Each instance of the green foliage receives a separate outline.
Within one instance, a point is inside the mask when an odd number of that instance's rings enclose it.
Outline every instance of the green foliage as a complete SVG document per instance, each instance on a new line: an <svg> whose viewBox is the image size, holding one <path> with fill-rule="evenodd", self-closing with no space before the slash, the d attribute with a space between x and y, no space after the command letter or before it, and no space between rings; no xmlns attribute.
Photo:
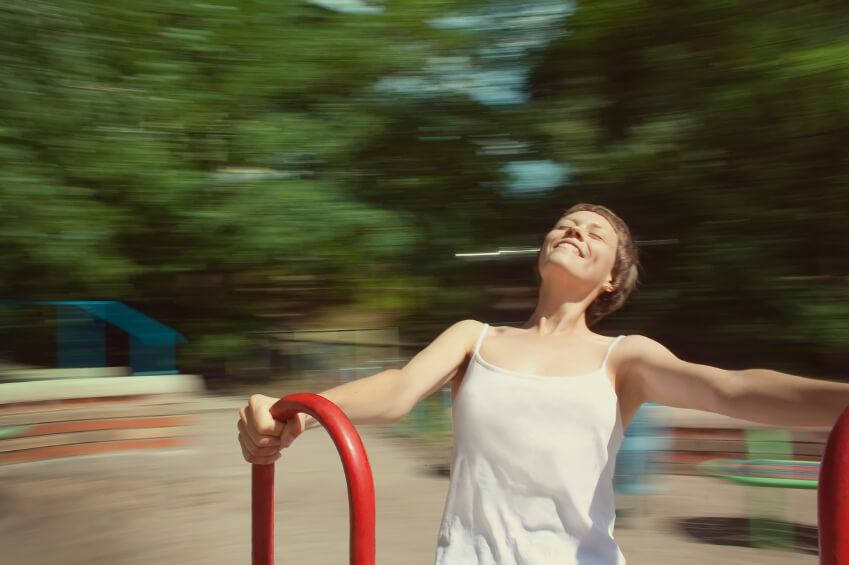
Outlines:
<svg viewBox="0 0 849 565"><path fill-rule="evenodd" d="M849 23L849 14L835 3L699 2L675 3L634 0L611 0L581 4L557 44L538 55L530 83L534 98L530 111L548 118L537 126L551 155L573 167L576 182L591 200L601 198L624 215L639 239L676 239L677 244L668 249L645 247L646 284L631 306L632 324L657 335L691 357L713 361L723 356L810 371L809 360L843 359L848 328L844 290L849 270L844 243L849 240L849 197L846 134L849 130L849 40L843 31ZM797 347L776 351L778 343Z"/></svg>
<svg viewBox="0 0 849 565"><path fill-rule="evenodd" d="M196 4L168 1L74 2L11 3L0 9L0 61L8 71L0 79L0 184L2 188L0 288L5 296L34 299L115 299L134 303L202 343L232 344L224 335L263 327L256 317L275 303L243 291L241 284L274 286L274 294L308 297L298 313L305 314L324 301L347 301L364 277L362 266L393 260L418 239L398 213L357 202L346 186L349 158L381 125L365 92L379 77L418 62L424 54L397 50L400 39L392 37L385 17L361 16L352 19L303 2L252 2ZM322 279L306 290L299 275ZM424 27L407 23L408 32L420 33ZM287 288L286 280L298 280L295 289Z"/></svg>
<svg viewBox="0 0 849 565"><path fill-rule="evenodd" d="M702 361L777 364L805 371L811 362L830 370L846 367L848 241L849 23L849 14L837 3L609 0L581 3L569 17L553 18L544 33L555 40L522 50L523 11L510 3L387 2L380 13L343 14L306 2L233 1L208 3L66 0L0 6L0 246L0 294L13 299L112 299L127 302L189 336L191 363L209 362L250 346L253 330L303 327L330 308L351 307L392 311L407 326L428 334L463 316L503 320L481 288L533 285L531 263L459 264L454 252L536 245L557 214L574 201L600 201L622 214L639 240L674 242L644 247L645 281L629 306L604 327L648 332L686 357ZM465 91L463 68L509 69L511 64L529 69L527 104L484 106ZM510 194L504 165L512 160L548 159L569 166L569 182L548 191ZM502 14L462 30L433 26L433 20L451 14L478 14L486 8Z"/></svg>
<svg viewBox="0 0 849 565"><path fill-rule="evenodd" d="M249 346L249 331L305 325L310 315L348 304L400 312L427 306L412 288L432 283L426 264L411 273L404 263L437 255L429 250L434 234L444 234L438 262L448 262L458 240L469 240L471 231L453 235L452 221L432 219L441 204L432 188L474 160L474 145L465 140L461 156L446 158L446 147L420 155L407 151L409 168L396 168L389 148L403 148L420 133L403 118L423 109L397 104L398 94L374 90L380 78L422 68L428 60L466 43L462 36L434 30L427 22L448 8L445 2L427 2L374 14L345 15L303 2L181 3L172 0L97 2L74 0L66 2L12 3L0 8L0 62L8 71L0 79L0 189L3 195L0 210L0 293L14 299L112 299L127 302L187 334L191 345L183 349L188 364L214 360ZM481 163L463 179L473 185L491 175ZM421 168L432 168L438 159L446 168L438 178L419 178ZM460 179L441 192L463 198ZM475 105L463 101L461 112L476 111Z"/></svg>

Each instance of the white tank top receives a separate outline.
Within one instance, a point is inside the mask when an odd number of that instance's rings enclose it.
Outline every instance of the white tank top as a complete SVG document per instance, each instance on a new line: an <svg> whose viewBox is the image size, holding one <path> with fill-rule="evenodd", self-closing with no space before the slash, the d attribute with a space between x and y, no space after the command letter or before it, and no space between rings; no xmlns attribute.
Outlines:
<svg viewBox="0 0 849 565"><path fill-rule="evenodd" d="M438 540L436 565L624 565L625 559L612 536L615 514L612 480L616 456L624 436L617 397L605 369L607 358L620 336L609 346L599 369L585 375L561 377L531 375L501 369L482 359L478 351L489 326L485 324L453 404L454 444L449 488Z"/></svg>

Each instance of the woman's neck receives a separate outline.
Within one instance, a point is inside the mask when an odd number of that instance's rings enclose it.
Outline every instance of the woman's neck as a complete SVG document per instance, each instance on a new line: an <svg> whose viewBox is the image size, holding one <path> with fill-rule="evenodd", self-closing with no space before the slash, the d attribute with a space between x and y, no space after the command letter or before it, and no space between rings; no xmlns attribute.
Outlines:
<svg viewBox="0 0 849 565"><path fill-rule="evenodd" d="M592 333L587 326L585 314L587 308L595 297L572 292L567 288L554 289L543 282L540 288L537 305L533 313L523 327L527 329L534 329L542 335L563 334L587 334Z"/></svg>

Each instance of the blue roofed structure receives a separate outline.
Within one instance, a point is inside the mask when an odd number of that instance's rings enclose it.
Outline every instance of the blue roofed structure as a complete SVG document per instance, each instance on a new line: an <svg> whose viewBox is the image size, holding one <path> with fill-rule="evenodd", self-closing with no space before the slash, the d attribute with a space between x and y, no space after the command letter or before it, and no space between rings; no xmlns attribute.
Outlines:
<svg viewBox="0 0 849 565"><path fill-rule="evenodd" d="M0 301L1 305L14 306L19 305L52 306L56 308L57 329L58 364L60 368L105 367L107 362L106 347L106 322L126 332L130 339L130 367L133 375L176 374L175 348L177 343L185 343L186 339L178 332L123 303L111 301Z"/></svg>

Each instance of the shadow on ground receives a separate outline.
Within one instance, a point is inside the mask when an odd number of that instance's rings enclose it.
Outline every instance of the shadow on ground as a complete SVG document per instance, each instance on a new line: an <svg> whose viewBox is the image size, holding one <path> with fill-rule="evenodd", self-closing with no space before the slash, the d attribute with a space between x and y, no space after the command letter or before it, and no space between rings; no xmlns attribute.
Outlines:
<svg viewBox="0 0 849 565"><path fill-rule="evenodd" d="M717 545L726 545L744 547L757 547L772 546L781 549L814 555L818 555L818 530L813 526L771 519L759 519L759 530L769 542L754 545L750 527L750 519L745 517L692 517L673 520L672 525L675 530L699 542ZM792 537L784 534L793 532Z"/></svg>

